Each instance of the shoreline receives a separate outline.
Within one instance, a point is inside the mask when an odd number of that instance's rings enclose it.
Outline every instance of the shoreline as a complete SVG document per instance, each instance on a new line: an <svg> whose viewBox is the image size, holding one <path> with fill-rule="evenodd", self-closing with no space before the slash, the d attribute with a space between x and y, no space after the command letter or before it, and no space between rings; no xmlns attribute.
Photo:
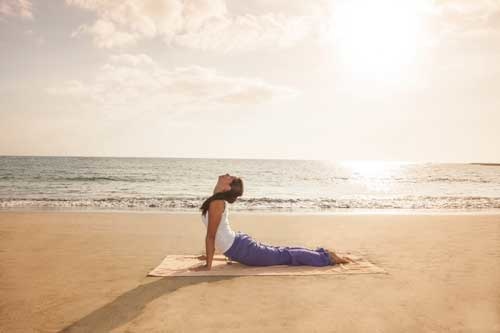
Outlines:
<svg viewBox="0 0 500 333"><path fill-rule="evenodd" d="M254 215L263 216L267 215L290 216L328 216L361 215L365 216L374 215L378 216L383 215L400 215L404 216L411 215L419 216L426 215L452 216L457 215L467 215L496 216L500 215L500 208L494 209L489 208L487 209L391 209L341 209L334 211L298 211L294 212L290 211L255 211L233 210L229 209L232 215ZM119 209L97 208L70 208L66 207L62 208L46 207L48 208L32 207L24 207L22 208L17 207L13 208L0 208L0 214L5 213L79 213L108 213L141 214L194 215L200 215L202 211L171 210L141 209Z"/></svg>

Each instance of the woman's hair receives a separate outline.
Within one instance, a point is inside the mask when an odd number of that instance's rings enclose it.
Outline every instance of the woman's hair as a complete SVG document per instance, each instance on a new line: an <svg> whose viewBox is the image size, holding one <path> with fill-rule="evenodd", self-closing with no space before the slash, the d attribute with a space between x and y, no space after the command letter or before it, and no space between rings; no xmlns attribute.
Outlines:
<svg viewBox="0 0 500 333"><path fill-rule="evenodd" d="M221 199L226 201L230 203L234 203L238 197L243 195L243 182L241 178L236 178L230 183L231 189L225 192L216 193L211 196L205 200L200 208L202 211L202 215L205 215L209 208L210 203L214 200Z"/></svg>

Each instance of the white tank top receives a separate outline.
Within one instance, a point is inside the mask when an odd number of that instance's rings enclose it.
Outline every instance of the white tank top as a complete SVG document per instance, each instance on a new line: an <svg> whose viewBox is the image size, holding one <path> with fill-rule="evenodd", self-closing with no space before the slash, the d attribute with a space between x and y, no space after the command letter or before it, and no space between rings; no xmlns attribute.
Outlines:
<svg viewBox="0 0 500 333"><path fill-rule="evenodd" d="M222 253L226 252L231 246L236 236L235 232L231 228L229 224L228 215L228 204L224 200L225 207L216 233L215 244L215 248ZM207 211L205 215L202 215L202 221L207 228L208 226L208 218L209 212Z"/></svg>

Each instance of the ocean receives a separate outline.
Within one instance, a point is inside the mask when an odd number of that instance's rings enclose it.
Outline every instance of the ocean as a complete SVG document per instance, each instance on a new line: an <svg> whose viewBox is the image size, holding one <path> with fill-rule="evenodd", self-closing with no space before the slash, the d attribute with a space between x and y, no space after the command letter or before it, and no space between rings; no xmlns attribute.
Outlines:
<svg viewBox="0 0 500 333"><path fill-rule="evenodd" d="M348 212L356 210L385 211L391 210L450 211L495 210L500 208L500 165L385 162L372 161L358 162L309 161L303 160L160 158L57 157L0 156L0 209L29 209L130 210L198 212L203 201L213 193L213 189L219 175L227 173L241 177L244 182L245 192L231 207L231 211L260 212Z"/></svg>

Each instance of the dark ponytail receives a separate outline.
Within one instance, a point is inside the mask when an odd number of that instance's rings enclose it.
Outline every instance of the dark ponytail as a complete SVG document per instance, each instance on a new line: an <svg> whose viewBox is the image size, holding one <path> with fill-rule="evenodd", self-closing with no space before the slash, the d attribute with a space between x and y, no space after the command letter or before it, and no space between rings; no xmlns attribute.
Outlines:
<svg viewBox="0 0 500 333"><path fill-rule="evenodd" d="M202 215L205 215L209 208L211 201L221 199L230 203L234 203L238 197L243 195L243 182L241 178L236 178L230 184L231 188L229 191L223 192L219 192L214 194L205 200L200 208Z"/></svg>

